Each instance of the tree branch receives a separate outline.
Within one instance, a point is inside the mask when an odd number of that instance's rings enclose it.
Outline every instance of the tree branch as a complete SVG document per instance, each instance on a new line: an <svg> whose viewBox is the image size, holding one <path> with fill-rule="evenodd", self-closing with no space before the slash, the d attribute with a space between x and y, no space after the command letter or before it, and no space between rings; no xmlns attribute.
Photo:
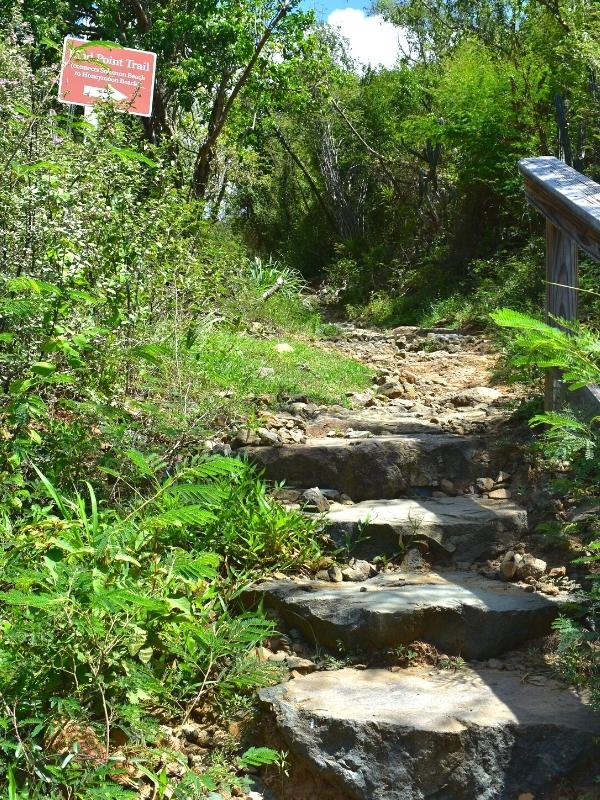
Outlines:
<svg viewBox="0 0 600 800"><path fill-rule="evenodd" d="M324 199L316 183L301 160L288 143L278 126L274 124L273 129L275 135L304 176L312 192L323 211L329 225L335 233L340 233L336 220L333 214Z"/></svg>

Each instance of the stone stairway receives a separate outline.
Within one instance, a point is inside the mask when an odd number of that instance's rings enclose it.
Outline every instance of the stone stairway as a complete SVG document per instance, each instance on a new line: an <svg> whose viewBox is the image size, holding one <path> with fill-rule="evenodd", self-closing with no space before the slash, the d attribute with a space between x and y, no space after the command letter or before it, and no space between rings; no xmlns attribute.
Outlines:
<svg viewBox="0 0 600 800"><path fill-rule="evenodd" d="M405 405L376 405L358 410L320 409L305 422L307 438L302 443L242 448L246 456L263 467L267 477L299 491L320 487L326 497L338 498L321 517L332 543L355 559L345 576L308 578L271 580L253 588L249 599L274 611L285 629L295 629L316 652L359 654L361 663L334 670L316 671L259 692L264 715L265 742L289 752L290 771L272 786L278 800L535 800L559 798L560 780L588 778L600 760L600 720L572 690L549 677L530 681L531 675L510 654L525 642L546 635L568 594L556 590L552 598L485 574L473 567L517 547L527 530L527 512L509 498L510 492L489 490L504 465L497 432L490 426L462 435L448 432L451 407L441 423L432 414L407 412ZM426 665L387 669L379 667L381 653L406 649L416 642L425 642L446 654L466 660L453 670ZM411 569L407 561L377 572L370 563L377 555L397 564L410 548L418 548L426 562ZM471 418L489 421L486 407L477 409Z"/></svg>

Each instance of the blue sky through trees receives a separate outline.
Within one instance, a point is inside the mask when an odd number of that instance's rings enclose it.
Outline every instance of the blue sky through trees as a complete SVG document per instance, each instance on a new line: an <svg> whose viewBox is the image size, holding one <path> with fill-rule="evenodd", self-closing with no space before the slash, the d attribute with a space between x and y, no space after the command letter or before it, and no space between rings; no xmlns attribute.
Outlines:
<svg viewBox="0 0 600 800"><path fill-rule="evenodd" d="M359 71L365 66L390 68L395 65L401 44L407 51L406 42L401 29L386 21L380 16L368 14L373 2L362 0L303 0L304 7L314 9L320 19L325 20L338 29L341 34L349 43L349 52L356 64Z"/></svg>
<svg viewBox="0 0 600 800"><path fill-rule="evenodd" d="M370 4L361 0L304 0L304 5L309 8L314 8L321 18L326 18L333 10L350 8L362 10L366 12Z"/></svg>

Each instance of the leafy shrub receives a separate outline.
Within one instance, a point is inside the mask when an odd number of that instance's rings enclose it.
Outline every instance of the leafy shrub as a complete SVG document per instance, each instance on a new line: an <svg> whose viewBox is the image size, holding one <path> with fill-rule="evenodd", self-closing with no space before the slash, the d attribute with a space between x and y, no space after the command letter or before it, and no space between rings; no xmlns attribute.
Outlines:
<svg viewBox="0 0 600 800"><path fill-rule="evenodd" d="M519 376L522 368L560 369L564 383L572 390L591 384L600 384L600 334L576 324L560 320L561 329L510 309L502 309L491 316L498 325L517 331L511 363ZM600 563L600 530L597 525L592 528L585 542L585 555L577 559L577 563L585 565L590 569L590 586L584 605L579 611L586 616L584 624L562 615L554 625L560 636L559 653L559 667L568 681L588 688L593 702L600 708L600 575L597 568ZM539 438L538 446L543 458L551 465L557 461L570 464L570 479L566 487L567 492L583 497L597 495L600 490L600 417L588 421L567 410L534 415L530 421L533 426L544 426L544 431Z"/></svg>
<svg viewBox="0 0 600 800"><path fill-rule="evenodd" d="M251 467L239 461L218 457L201 460L165 479L157 477L160 466L132 450L129 457L149 483L150 491L120 512L100 505L90 484L85 495L65 496L40 473L38 497L26 519L14 524L5 516L0 533L1 612L0 673L3 736L0 742L6 778L42 796L61 784L88 786L78 797L93 797L93 785L103 785L118 769L109 761L116 748L128 759L152 764L149 746L161 744L158 721L187 715L209 695L224 699L270 680L270 671L249 653L272 629L272 624L258 613L231 613L232 604L240 588L230 578L232 567L286 566L316 550L312 527L296 515L289 516L267 496Z"/></svg>

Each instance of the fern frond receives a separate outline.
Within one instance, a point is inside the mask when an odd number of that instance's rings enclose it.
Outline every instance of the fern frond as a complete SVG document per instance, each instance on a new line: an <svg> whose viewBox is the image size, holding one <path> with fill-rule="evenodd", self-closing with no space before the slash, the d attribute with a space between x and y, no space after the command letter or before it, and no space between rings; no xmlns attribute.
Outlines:
<svg viewBox="0 0 600 800"><path fill-rule="evenodd" d="M202 580L208 580L216 577L218 568L221 560L220 555L213 553L189 553L183 550L175 550L173 553L173 558L171 566L172 574L186 581L196 583Z"/></svg>
<svg viewBox="0 0 600 800"><path fill-rule="evenodd" d="M181 527L188 526L201 526L207 524L215 519L215 515L207 510L201 505L193 504L179 507L166 511L151 518L151 522L162 524L169 524Z"/></svg>
<svg viewBox="0 0 600 800"><path fill-rule="evenodd" d="M543 424L564 429L587 431L589 430L588 426L583 422L570 415L557 412L547 412L542 414L536 415L530 419L529 423L532 427Z"/></svg>
<svg viewBox="0 0 600 800"><path fill-rule="evenodd" d="M189 474L193 474L197 478L213 478L229 477L241 474L248 469L248 465L244 462L238 459L217 455L207 457L196 464L190 469Z"/></svg>
<svg viewBox="0 0 600 800"><path fill-rule="evenodd" d="M218 505L226 496L225 490L217 486L202 484L176 484L166 489L165 496L173 496L182 502L209 505Z"/></svg>

